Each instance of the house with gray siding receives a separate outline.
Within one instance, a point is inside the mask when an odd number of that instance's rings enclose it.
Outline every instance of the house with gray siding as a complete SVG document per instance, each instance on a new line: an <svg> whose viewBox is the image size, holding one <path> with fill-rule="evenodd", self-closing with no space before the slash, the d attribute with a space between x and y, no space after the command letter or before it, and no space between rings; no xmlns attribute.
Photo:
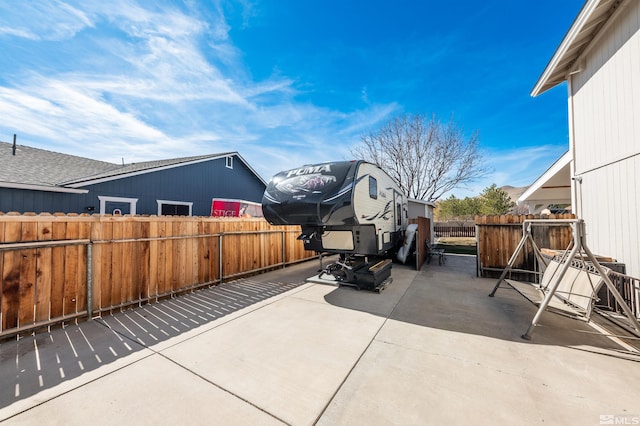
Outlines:
<svg viewBox="0 0 640 426"><path fill-rule="evenodd" d="M65 213L138 214L210 216L213 198L229 198L260 202L267 184L237 152L232 152L126 164L116 164L4 142L0 142L0 212Z"/></svg>

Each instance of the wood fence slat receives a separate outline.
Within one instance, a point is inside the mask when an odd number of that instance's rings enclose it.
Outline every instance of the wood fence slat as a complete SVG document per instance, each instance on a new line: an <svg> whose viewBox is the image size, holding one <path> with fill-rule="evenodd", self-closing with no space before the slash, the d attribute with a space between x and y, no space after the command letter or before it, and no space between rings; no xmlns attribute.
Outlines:
<svg viewBox="0 0 640 426"><path fill-rule="evenodd" d="M121 292L122 302L126 302L134 300L134 267L133 263L136 262L136 258L137 254L135 248L135 243L130 242L116 244L120 247L121 253L120 263L121 267L121 281L122 287ZM122 233L120 236L121 239L130 238L135 238L133 222L130 220L121 219L120 221Z"/></svg>
<svg viewBox="0 0 640 426"><path fill-rule="evenodd" d="M164 262L164 281L161 293L166 293L172 290L175 281L177 281L173 272L174 270L174 241L168 238L165 242L165 247L163 260ZM164 224L164 235L168 237L173 236L173 225L169 218Z"/></svg>
<svg viewBox="0 0 640 426"><path fill-rule="evenodd" d="M197 238L188 238L186 241L185 263L186 269L186 282L189 285L193 285L198 283L197 277L198 257L193 254L197 254ZM186 235L192 236L196 234L195 222L192 220L186 221Z"/></svg>
<svg viewBox="0 0 640 426"><path fill-rule="evenodd" d="M87 310L87 263L88 249L87 245L77 245L78 251L77 276L76 311L79 312ZM87 240L91 238L91 224L87 219L88 215L83 214L79 220L78 239L83 239Z"/></svg>
<svg viewBox="0 0 640 426"><path fill-rule="evenodd" d="M116 304L113 300L113 250L114 244L100 244L101 248L100 269L100 309L105 309ZM100 229L100 235L103 241L111 241L113 238L113 222L110 217L109 218L101 219L99 223Z"/></svg>
<svg viewBox="0 0 640 426"><path fill-rule="evenodd" d="M97 313L100 309L101 303L102 275L102 268L103 244L98 243L92 245L92 305L92 311ZM102 233L102 229L100 221L93 220L90 225L90 237L92 241L101 241L103 238Z"/></svg>
<svg viewBox="0 0 640 426"><path fill-rule="evenodd" d="M35 320L36 322L45 321L50 319L51 287L52 255L52 248L38 248L36 256L36 273Z"/></svg>
<svg viewBox="0 0 640 426"><path fill-rule="evenodd" d="M51 263L52 267L51 280L51 294L50 315L55 318L63 315L64 284L65 280L65 247L54 247L52 250L52 256ZM67 221L64 218L56 217L52 225L52 240L64 240L66 236Z"/></svg>
<svg viewBox="0 0 640 426"><path fill-rule="evenodd" d="M26 326L34 323L35 317L35 289L36 267L36 249L24 250L19 251L20 257L20 272L19 295L19 309L18 320L19 326Z"/></svg>
<svg viewBox="0 0 640 426"><path fill-rule="evenodd" d="M0 253L0 331L75 314L87 309L88 245L77 242L84 240L91 241L92 253L91 269L93 312L97 313L196 285L217 282L220 278L220 258L223 258L225 278L300 260L313 256L314 252L305 251L302 242L297 240L299 227L272 227L263 220L221 220L217 218L151 217L129 216L57 214L0 215L0 243L24 243L49 241L63 244L50 247L14 247ZM224 232L224 253L220 254L220 232ZM66 239L74 242L65 245ZM285 255L283 260L283 242Z"/></svg>
<svg viewBox="0 0 640 426"><path fill-rule="evenodd" d="M216 236L214 237L208 237L207 252L209 262L209 281L217 281L219 278L219 265L220 247L219 245L220 237ZM219 223L208 220L205 228L207 235L219 234Z"/></svg>
<svg viewBox="0 0 640 426"><path fill-rule="evenodd" d="M52 261L52 248L43 247L38 249L36 255L36 259L35 308L35 322L50 320L51 281ZM49 219L49 215L45 215L40 217L37 223L37 241L48 241L52 239L52 223Z"/></svg>
<svg viewBox="0 0 640 426"><path fill-rule="evenodd" d="M145 241L140 243L140 248L138 270L138 277L139 283L138 287L139 291L139 295L140 299L149 297L149 288L150 276L149 272L150 258L150 241ZM148 219L143 222L139 222L139 226L140 238L147 239L150 235L150 223Z"/></svg>
<svg viewBox="0 0 640 426"><path fill-rule="evenodd" d="M209 282L209 265L207 253L207 238L199 238L195 240L196 246L196 254L197 255L193 256L198 258L197 263L197 281L200 283ZM205 223L201 217L197 224L196 234L201 235L205 235Z"/></svg>
<svg viewBox="0 0 640 426"><path fill-rule="evenodd" d="M78 268L80 253L80 246L68 246L64 248L65 262L63 292L64 296L63 301L63 315L68 315L78 312L77 306L78 290L79 285L78 280ZM67 221L65 239L78 239L80 232L80 228L77 220Z"/></svg>
<svg viewBox="0 0 640 426"><path fill-rule="evenodd" d="M2 331L17 327L18 323L19 306L20 302L19 298L20 280L20 264L21 257L19 251L2 252L3 261L2 288L2 302L1 306L2 318Z"/></svg>
<svg viewBox="0 0 640 426"><path fill-rule="evenodd" d="M158 266L163 264L159 262L159 248L160 242L156 240L152 240L149 244L149 267L148 273L149 277L148 292L148 297L154 297L159 293L157 292L158 286ZM159 221L153 218L149 222L149 227L148 234L150 238L155 238L159 236L158 229Z"/></svg>
<svg viewBox="0 0 640 426"><path fill-rule="evenodd" d="M111 307L117 305L123 300L123 291L125 276L123 265L123 243L117 242L112 245L112 254L111 258L112 268ZM116 241L124 239L124 224L120 217L114 217L112 221L113 233L112 239Z"/></svg>
<svg viewBox="0 0 640 426"><path fill-rule="evenodd" d="M175 255L175 262L173 263L172 276L172 284L171 289L175 291L180 289L185 281L186 269L186 241L183 237L174 241ZM183 222L181 221L174 220L172 224L173 234L176 236L184 236L184 229Z"/></svg>
<svg viewBox="0 0 640 426"><path fill-rule="evenodd" d="M21 236L22 222L6 222L4 230L4 241L2 241L6 243L17 242L21 242Z"/></svg>

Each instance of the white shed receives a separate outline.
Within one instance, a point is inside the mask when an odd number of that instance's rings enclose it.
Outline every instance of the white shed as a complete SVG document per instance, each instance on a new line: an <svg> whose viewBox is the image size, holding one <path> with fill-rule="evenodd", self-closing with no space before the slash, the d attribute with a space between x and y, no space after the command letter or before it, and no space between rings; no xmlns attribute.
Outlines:
<svg viewBox="0 0 640 426"><path fill-rule="evenodd" d="M430 221L430 232L432 241L433 243L434 228L434 215L435 203L427 201L414 199L408 199L408 218L413 219L419 217L427 217Z"/></svg>
<svg viewBox="0 0 640 426"><path fill-rule="evenodd" d="M568 83L570 178L572 205L577 216L585 220L588 244L595 253L614 257L627 265L627 274L640 277L640 194L637 183L640 179L640 0L587 0L533 89L531 95L536 96L565 81Z"/></svg>

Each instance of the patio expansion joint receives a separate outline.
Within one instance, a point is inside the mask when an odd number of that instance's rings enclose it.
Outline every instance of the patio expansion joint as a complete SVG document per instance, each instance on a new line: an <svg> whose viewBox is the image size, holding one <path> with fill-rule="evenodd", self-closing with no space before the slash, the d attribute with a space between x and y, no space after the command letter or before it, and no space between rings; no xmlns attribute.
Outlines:
<svg viewBox="0 0 640 426"><path fill-rule="evenodd" d="M240 400L284 424L289 424L283 419L237 394L214 382L176 361L162 352L168 349L209 332L232 322L247 315L257 311L273 304L280 300L280 298L276 298L272 300L241 314L222 323L206 329L174 344L170 345L159 350L154 349L152 346L142 343L133 336L123 333L118 330L114 329L105 322L100 320L95 321L99 324L109 329L123 338L152 352L143 358L107 374L107 375L152 356L157 355L186 371L192 375L206 382L224 392ZM298 287L289 291L293 292L286 297L289 297L304 289Z"/></svg>
<svg viewBox="0 0 640 426"><path fill-rule="evenodd" d="M417 273L413 278L411 282L406 288L403 293L398 299L390 311L384 319L369 342L360 354L336 389L314 421L313 424L317 424L325 413L340 391L350 377L361 360L376 339L382 329L394 313L400 303L405 297L408 291L412 286L418 275Z"/></svg>
<svg viewBox="0 0 640 426"><path fill-rule="evenodd" d="M191 369L183 365L169 357L159 352L154 352L163 358L194 376L205 382L226 393L238 399L262 412L276 420L284 424L288 425L290 424L276 415L257 405L245 398L241 396L205 377Z"/></svg>

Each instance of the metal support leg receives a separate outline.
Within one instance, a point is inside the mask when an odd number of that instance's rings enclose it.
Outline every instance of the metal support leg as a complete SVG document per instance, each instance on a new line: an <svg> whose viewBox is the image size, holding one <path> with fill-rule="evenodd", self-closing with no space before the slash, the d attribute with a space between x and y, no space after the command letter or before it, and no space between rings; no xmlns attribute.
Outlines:
<svg viewBox="0 0 640 426"><path fill-rule="evenodd" d="M530 340L534 328L538 323L543 312L547 307L555 293L560 283L571 264L570 260L573 259L579 248L579 244L575 244L567 260L563 265L558 275L554 277L555 280L546 294L544 299L540 305L533 319L531 324L525 333L521 337L526 340Z"/></svg>
<svg viewBox="0 0 640 426"><path fill-rule="evenodd" d="M506 266L493 289L489 295L489 297L494 297L495 294L501 283L505 278L510 269L512 268L518 255L519 254L530 235L529 230L523 235L523 236L511 257L508 262L507 266Z"/></svg>
<svg viewBox="0 0 640 426"><path fill-rule="evenodd" d="M631 323L631 324L638 334L640 336L640 325L629 307L626 302L617 290L615 286L607 275L604 271L599 263L588 247L584 243L583 248L587 256L593 264L602 278L609 290L613 295L616 300Z"/></svg>

